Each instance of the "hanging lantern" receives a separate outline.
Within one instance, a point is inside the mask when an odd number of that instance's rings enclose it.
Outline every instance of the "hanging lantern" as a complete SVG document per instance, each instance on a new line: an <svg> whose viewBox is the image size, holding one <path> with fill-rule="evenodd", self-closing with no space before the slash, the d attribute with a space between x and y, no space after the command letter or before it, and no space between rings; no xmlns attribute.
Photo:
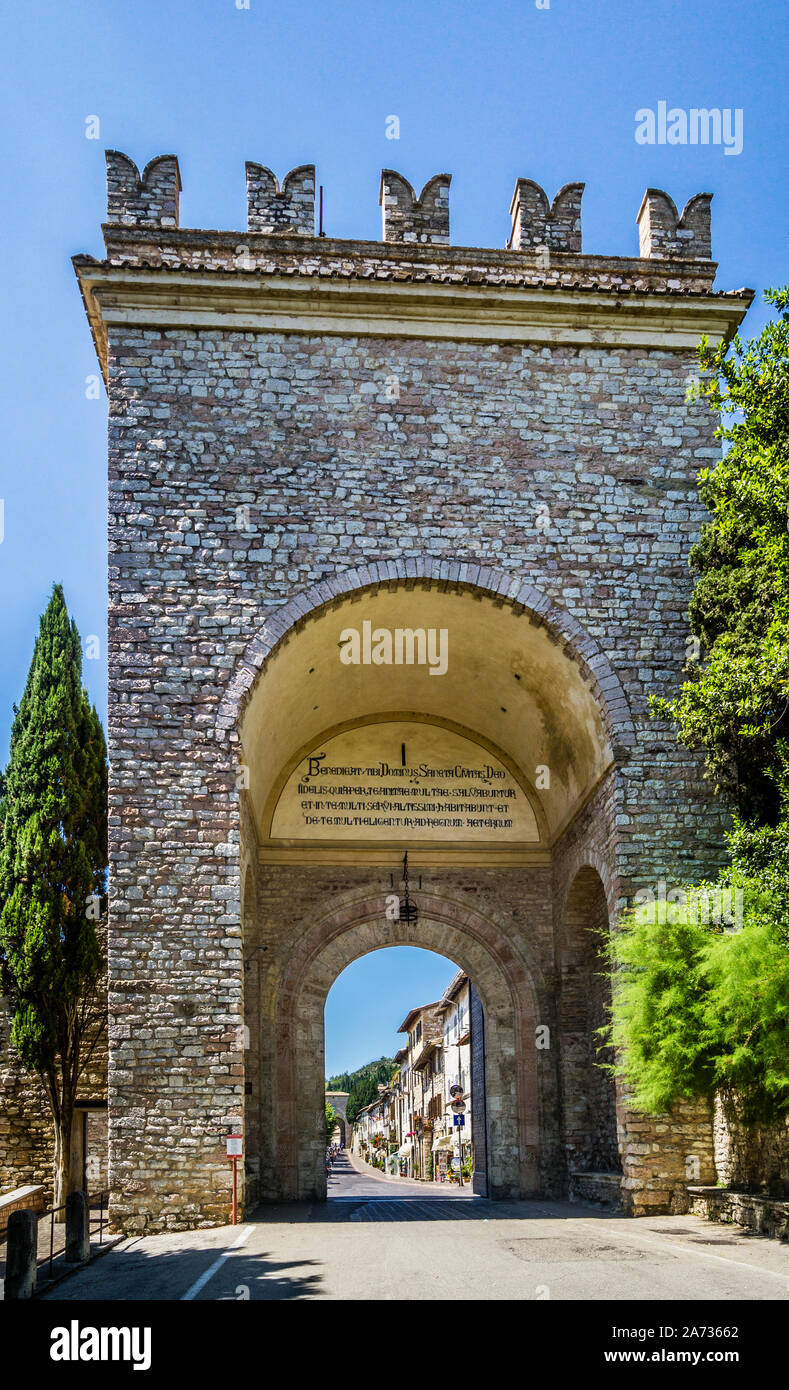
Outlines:
<svg viewBox="0 0 789 1390"><path fill-rule="evenodd" d="M408 922L415 923L418 919L418 909L417 904L410 899L409 892L408 865L408 854L406 850L403 859L403 875L404 895L400 898L399 909L399 914L400 920Z"/></svg>

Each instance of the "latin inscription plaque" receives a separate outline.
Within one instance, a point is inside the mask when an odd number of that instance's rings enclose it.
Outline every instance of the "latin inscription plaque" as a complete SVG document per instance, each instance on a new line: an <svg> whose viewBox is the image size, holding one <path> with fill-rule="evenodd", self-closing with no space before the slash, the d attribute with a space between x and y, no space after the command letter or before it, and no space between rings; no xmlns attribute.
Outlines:
<svg viewBox="0 0 789 1390"><path fill-rule="evenodd" d="M529 800L514 774L487 749L442 726L406 721L371 724L343 732L321 744L300 760L281 792L272 817L270 837L276 840L353 840L394 841L416 837L430 841L516 843L540 841L536 817Z"/></svg>

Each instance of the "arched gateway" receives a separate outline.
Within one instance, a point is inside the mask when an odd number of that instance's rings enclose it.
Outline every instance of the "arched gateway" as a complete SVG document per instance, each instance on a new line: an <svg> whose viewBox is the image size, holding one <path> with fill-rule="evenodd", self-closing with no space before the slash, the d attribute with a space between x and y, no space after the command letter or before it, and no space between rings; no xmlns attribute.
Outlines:
<svg viewBox="0 0 789 1390"><path fill-rule="evenodd" d="M633 1114L596 1062L609 987L599 960L600 937L636 889L708 873L719 857L723 825L705 798L697 763L649 716L648 694L678 680L684 663L688 549L703 519L694 475L715 448L706 407L687 390L702 332L714 343L734 332L751 297L713 292L708 199L694 199L679 222L667 196L650 189L639 212L640 256L614 259L580 253L580 185L568 185L551 205L520 179L506 251L450 247L447 178L423 204L391 170L382 181L383 244L313 237L314 170L299 168L281 185L250 164L247 234L179 230L177 160L153 160L141 178L126 157L110 152L107 260L75 260L110 399L110 1178L113 1220L131 1231L227 1220L226 1132L243 1127L245 1198L322 1198L323 1004L337 974L361 954L406 940L451 956L473 980L484 1010L487 1163L492 1196L595 1194L619 1186L629 1211L683 1209L686 1179L710 1176L710 1116L688 1108L660 1125ZM385 900L407 849L418 921L389 921Z"/></svg>
<svg viewBox="0 0 789 1390"><path fill-rule="evenodd" d="M558 1050L567 990L555 920L555 849L585 806L597 806L588 853L605 857L612 830L606 811L606 790L615 774L612 742L625 758L634 735L624 699L615 719L591 670L594 660L614 691L619 684L589 640L585 661L565 632L572 625L558 608L548 626L533 590L490 570L482 583L436 578L427 562L406 568L394 562L383 576L348 574L331 600L317 591L282 637L253 643L247 690L236 695L243 811L242 834L245 1017L251 1053L271 1059L258 1073L265 1098L249 1102L245 1126L248 1165L263 1197L306 1198L326 1195L323 1149L323 1011L328 990L345 966L368 951L403 942L429 948L457 962L475 983L484 1012L488 1177L490 1195L515 1197L567 1191L573 1142L562 1108ZM445 670L434 676L429 664L373 662L374 639L400 631L444 633ZM419 880L417 923L390 921L385 911L391 876L405 848ZM589 970L575 985L593 989L600 910L574 922L574 944ZM600 1010L592 1021L574 1019L571 1045L592 1068ZM370 630L370 661L341 660L352 632ZM609 1105L608 1167L618 1168L613 1099ZM583 1101L585 1072L565 1098L566 1113ZM588 1115L589 1143L580 1147L590 1169L591 1135L601 1118ZM613 1092L612 1084L594 1067L597 1090ZM610 887L613 864L604 865Z"/></svg>

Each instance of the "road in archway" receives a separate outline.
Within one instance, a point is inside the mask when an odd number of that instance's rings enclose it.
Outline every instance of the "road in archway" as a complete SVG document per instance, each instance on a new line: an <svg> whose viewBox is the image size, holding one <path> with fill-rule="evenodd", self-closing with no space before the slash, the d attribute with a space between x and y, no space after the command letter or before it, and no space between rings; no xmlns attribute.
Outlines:
<svg viewBox="0 0 789 1390"><path fill-rule="evenodd" d="M665 1216L635 1220L609 1212L554 1201L511 1202L448 1194L443 1186L357 1173L346 1157L333 1172L331 1201L262 1206L240 1226L130 1238L44 1295L46 1300L231 1300L256 1301L307 1300L610 1300L620 1304L620 1318L629 1300L789 1301L789 1253L784 1244L693 1216Z"/></svg>
<svg viewBox="0 0 789 1390"><path fill-rule="evenodd" d="M361 1159L350 1156L345 1149L336 1158L328 1178L328 1198L348 1200L402 1200L419 1201L437 1199L444 1201L473 1199L470 1184L466 1183L462 1190L455 1184L410 1180L406 1178L387 1177L378 1173Z"/></svg>

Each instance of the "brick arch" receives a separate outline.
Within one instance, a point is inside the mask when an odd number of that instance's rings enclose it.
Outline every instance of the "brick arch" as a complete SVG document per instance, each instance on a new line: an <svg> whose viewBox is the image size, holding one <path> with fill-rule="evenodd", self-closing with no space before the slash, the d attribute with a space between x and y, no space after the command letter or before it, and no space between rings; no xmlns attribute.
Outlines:
<svg viewBox="0 0 789 1390"><path fill-rule="evenodd" d="M307 929L291 957L279 987L276 1009L277 1098L276 1195L282 1198L323 1199L326 1193L321 1116L324 1091L324 1007L330 987L345 967L370 951L398 945L420 946L451 958L467 972L481 997L485 1018L489 1185L491 1196L533 1196L539 1189L540 1109L535 1038L536 1013L535 984L526 965L499 928L466 905L425 893L415 894L420 914L418 923L390 922L385 919L385 895L380 894L345 903Z"/></svg>
<svg viewBox="0 0 789 1390"><path fill-rule="evenodd" d="M616 760L621 762L635 745L635 732L625 692L607 657L577 619L519 575L479 565L420 557L373 562L363 567L349 569L296 594L269 617L248 644L220 704L215 726L217 737L236 738L239 718L269 657L294 627L341 599L394 582L427 581L466 588L526 609L534 620L554 634L570 659L576 663L597 699Z"/></svg>
<svg viewBox="0 0 789 1390"><path fill-rule="evenodd" d="M571 895L575 889L579 876L587 871L598 876L605 896L610 923L615 920L618 903L618 879L615 866L615 858L585 845L577 849L563 867L563 896L557 905L559 923L563 921Z"/></svg>

